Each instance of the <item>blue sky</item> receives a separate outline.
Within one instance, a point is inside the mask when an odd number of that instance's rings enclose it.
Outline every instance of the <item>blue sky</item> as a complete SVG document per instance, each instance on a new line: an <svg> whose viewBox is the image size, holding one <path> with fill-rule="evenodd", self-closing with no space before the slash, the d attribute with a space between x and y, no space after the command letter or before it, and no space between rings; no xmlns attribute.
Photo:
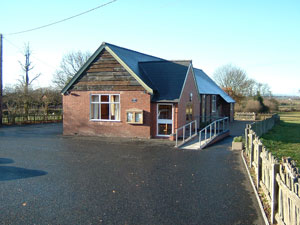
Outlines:
<svg viewBox="0 0 300 225"><path fill-rule="evenodd" d="M18 61L25 60L20 51L28 41L33 51L32 61L35 66L31 76L37 73L43 73L34 86L51 86L52 75L57 68L63 55L69 52L78 50L94 52L100 45L104 41L124 47L167 59L192 59L195 67L203 69L208 75L212 76L214 71L220 66L231 63L245 70L248 76L259 82L268 84L274 94L296 95L300 87L300 1L295 0L285 1L274 0L230 1L213 0L209 1L193 0L154 0L150 1L140 0L119 0L107 6L68 21L49 27L35 31L16 35L8 35L11 33L29 29L47 24L88 10L109 1L96 0L82 1L56 0L48 1L26 0L28 1L12 0L2 2L0 17L0 33L4 34L3 49L3 79L5 87L16 83L22 73Z"/></svg>

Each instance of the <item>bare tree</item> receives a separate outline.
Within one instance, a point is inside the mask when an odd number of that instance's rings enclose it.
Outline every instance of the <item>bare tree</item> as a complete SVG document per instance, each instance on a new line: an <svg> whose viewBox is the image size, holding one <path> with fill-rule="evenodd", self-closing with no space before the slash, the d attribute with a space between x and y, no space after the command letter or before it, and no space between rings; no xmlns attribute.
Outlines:
<svg viewBox="0 0 300 225"><path fill-rule="evenodd" d="M24 87L25 94L28 93L28 89L29 87L32 83L34 81L38 78L40 77L41 73L37 74L32 78L30 80L29 73L34 67L32 64L31 60L30 62L30 57L32 53L32 52L30 49L29 43L26 43L24 49L25 62L23 65L23 63L19 61L20 64L22 69L25 74L23 75L21 80L19 80L20 84Z"/></svg>
<svg viewBox="0 0 300 225"><path fill-rule="evenodd" d="M231 88L234 93L238 95L245 96L249 94L249 90L252 89L252 88L254 81L248 78L246 72L242 69L236 66L230 65L232 64L227 64L217 69L214 73L213 77L217 84L223 88Z"/></svg>
<svg viewBox="0 0 300 225"><path fill-rule="evenodd" d="M255 91L256 95L258 93L260 93L261 96L266 97L271 97L272 95L270 88L268 84L260 83L256 83L255 87Z"/></svg>
<svg viewBox="0 0 300 225"><path fill-rule="evenodd" d="M226 92L231 96L238 102L246 97L256 96L258 93L263 96L270 97L272 94L270 88L268 84L259 83L252 79L248 77L245 71L238 67L234 66L230 64L228 64L219 68L215 71L213 76L216 83L220 86L225 90L231 90L231 92Z"/></svg>
<svg viewBox="0 0 300 225"><path fill-rule="evenodd" d="M20 84L20 88L24 90L24 94L22 97L23 102L24 100L24 105L25 115L28 116L28 109L30 96L29 94L29 90L31 83L40 77L41 73L37 74L30 79L29 74L29 73L34 67L30 59L32 52L30 49L29 43L26 43L24 49L25 63L19 62L24 73L25 74L21 76L22 78L23 79L19 80Z"/></svg>
<svg viewBox="0 0 300 225"><path fill-rule="evenodd" d="M83 65L89 58L92 54L89 52L84 52L78 51L76 52L71 52L63 56L62 60L60 64L60 68L55 72L52 82L54 83L57 88L62 89L72 78Z"/></svg>

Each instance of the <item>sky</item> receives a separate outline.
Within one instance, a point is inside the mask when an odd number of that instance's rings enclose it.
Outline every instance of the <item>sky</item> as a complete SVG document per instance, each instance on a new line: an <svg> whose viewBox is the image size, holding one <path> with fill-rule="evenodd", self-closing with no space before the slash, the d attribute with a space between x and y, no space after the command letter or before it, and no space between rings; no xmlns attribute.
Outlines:
<svg viewBox="0 0 300 225"><path fill-rule="evenodd" d="M0 31L3 35L3 81L4 87L14 86L23 74L19 63L24 61L23 49L25 44L29 43L32 53L31 60L34 66L31 75L42 74L34 84L35 87L53 86L53 74L59 67L60 62L63 56L73 51L88 51L92 53L100 46L102 42L106 42L169 60L180 59L192 60L194 67L201 69L211 77L217 68L227 64L232 64L241 68L246 71L248 77L269 85L274 95L299 95L300 83L300 0L283 0L213 0L209 1L195 0L118 0L106 6L67 21L41 29L25 33L10 35L13 33L38 27L67 18L106 3L111 0L90 0L86 1L70 0L53 0L49 1L27 0L11 0L2 2L0 10Z"/></svg>

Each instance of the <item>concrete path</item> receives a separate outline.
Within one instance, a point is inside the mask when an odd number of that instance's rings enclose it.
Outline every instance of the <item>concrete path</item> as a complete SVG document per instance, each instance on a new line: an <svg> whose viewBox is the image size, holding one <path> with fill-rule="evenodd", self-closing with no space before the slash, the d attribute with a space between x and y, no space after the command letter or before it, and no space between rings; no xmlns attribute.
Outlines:
<svg viewBox="0 0 300 225"><path fill-rule="evenodd" d="M213 146L200 151L174 149L174 142L158 140L147 140L125 139L90 137L65 137L61 136L62 128L60 124L41 125L0 128L0 224L100 224L169 224L226 225L243 224L264 224L260 211L240 157L240 152L230 150L231 137L227 138Z"/></svg>

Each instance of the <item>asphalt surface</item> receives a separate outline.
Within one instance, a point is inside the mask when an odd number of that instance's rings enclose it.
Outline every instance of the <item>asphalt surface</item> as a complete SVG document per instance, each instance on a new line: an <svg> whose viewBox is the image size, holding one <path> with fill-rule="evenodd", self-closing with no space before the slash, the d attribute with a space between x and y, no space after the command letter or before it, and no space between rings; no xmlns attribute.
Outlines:
<svg viewBox="0 0 300 225"><path fill-rule="evenodd" d="M228 138L213 146L201 151L183 150L174 149L172 142L157 140L144 140L89 137L65 137L61 135L62 131L61 124L0 127L0 224L102 224L203 224L207 225L220 224L264 224L253 192L241 160L240 153L228 149L232 138Z"/></svg>

